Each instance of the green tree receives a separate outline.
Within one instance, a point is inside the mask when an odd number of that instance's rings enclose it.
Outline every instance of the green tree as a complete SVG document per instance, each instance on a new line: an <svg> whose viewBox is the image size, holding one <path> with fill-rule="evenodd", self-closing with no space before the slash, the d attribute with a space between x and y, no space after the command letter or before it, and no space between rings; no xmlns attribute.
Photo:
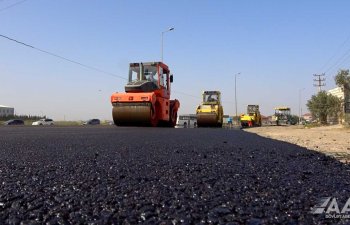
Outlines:
<svg viewBox="0 0 350 225"><path fill-rule="evenodd" d="M344 100L345 106L344 104L345 117L344 117L346 125L350 125L350 79L349 70L340 70L336 76L335 77L335 82L337 85L337 86L341 87L344 92Z"/></svg>
<svg viewBox="0 0 350 225"><path fill-rule="evenodd" d="M350 89L350 79L349 70L340 70L336 76L335 77L335 81L337 85L338 86L345 89Z"/></svg>
<svg viewBox="0 0 350 225"><path fill-rule="evenodd" d="M318 118L322 125L327 123L327 116L331 116L335 115L340 111L341 101L338 97L328 94L324 91L320 91L317 95L313 95L311 99L307 101L307 106L309 110L314 117Z"/></svg>

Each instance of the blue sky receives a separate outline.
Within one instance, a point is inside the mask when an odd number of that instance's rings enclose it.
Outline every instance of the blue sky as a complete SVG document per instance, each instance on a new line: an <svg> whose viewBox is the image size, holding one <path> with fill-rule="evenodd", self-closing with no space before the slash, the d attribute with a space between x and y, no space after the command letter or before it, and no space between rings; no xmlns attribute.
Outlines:
<svg viewBox="0 0 350 225"><path fill-rule="evenodd" d="M28 0L23 2L14 0L0 0L0 34L67 58L126 78L129 62L154 61L160 60L161 32L173 26L175 30L164 34L164 61L170 68L174 76L172 97L180 100L181 106L180 113L194 113L196 107L200 102L201 90L221 90L225 114L234 114L234 75L240 72L237 82L238 113L244 113L248 104L259 104L263 114L271 115L275 106L291 106L293 114L298 114L298 93L302 94L303 113L307 110L305 103L317 91L313 84L313 74L326 72L326 89L334 88L334 76L339 68L350 68L349 13L350 1L342 0L277 1L195 0L180 0L176 1L164 0L87 1L80 0L68 1ZM91 118L111 119L110 95L116 91L120 92L124 90L125 80L76 65L0 37L0 104L13 106L18 114L46 115L56 120L83 120ZM10 8L5 8L17 3L21 3Z"/></svg>

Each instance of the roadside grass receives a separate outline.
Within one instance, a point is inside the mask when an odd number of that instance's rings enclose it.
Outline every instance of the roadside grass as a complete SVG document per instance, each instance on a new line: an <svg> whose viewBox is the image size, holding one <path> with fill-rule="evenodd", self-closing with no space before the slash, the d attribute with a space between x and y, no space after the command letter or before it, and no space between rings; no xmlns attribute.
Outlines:
<svg viewBox="0 0 350 225"><path fill-rule="evenodd" d="M55 126L80 126L82 123L82 121L55 121L54 124L55 122Z"/></svg>
<svg viewBox="0 0 350 225"><path fill-rule="evenodd" d="M24 125L26 126L33 125L31 124L37 120L24 120Z"/></svg>
<svg viewBox="0 0 350 225"><path fill-rule="evenodd" d="M326 125L322 125L318 123L307 123L309 124L305 124L304 127L307 128L314 128L324 126Z"/></svg>
<svg viewBox="0 0 350 225"><path fill-rule="evenodd" d="M308 129L309 128L327 127L331 127L336 125L340 125L342 126L341 128L345 130L350 130L350 126L345 124L341 125L342 124L326 124L312 123L308 123L310 124L306 124L305 123L304 128Z"/></svg>
<svg viewBox="0 0 350 225"><path fill-rule="evenodd" d="M55 121L55 126L81 126L83 122L84 121ZM103 126L110 125L110 121L101 121L101 124L99 124Z"/></svg>

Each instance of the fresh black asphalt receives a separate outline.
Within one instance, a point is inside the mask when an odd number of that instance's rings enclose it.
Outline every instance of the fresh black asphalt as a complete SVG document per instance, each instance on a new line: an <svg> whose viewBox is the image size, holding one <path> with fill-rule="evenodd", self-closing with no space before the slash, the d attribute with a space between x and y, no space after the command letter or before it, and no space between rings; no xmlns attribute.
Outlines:
<svg viewBox="0 0 350 225"><path fill-rule="evenodd" d="M350 196L350 167L324 155L290 144L265 138L239 130L213 129L206 128L200 129L139 128L130 127L122 128L111 126L89 127L0 127L0 224L203 224L329 224L336 223L345 224L350 221L343 219L326 219L324 214L318 215L311 214L311 208L318 204L321 197L336 197L341 208Z"/></svg>

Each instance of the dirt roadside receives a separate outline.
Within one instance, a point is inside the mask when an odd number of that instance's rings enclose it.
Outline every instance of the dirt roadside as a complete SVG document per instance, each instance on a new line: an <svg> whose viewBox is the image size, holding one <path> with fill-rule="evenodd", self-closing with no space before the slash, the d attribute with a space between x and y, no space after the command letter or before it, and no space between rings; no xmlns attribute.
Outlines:
<svg viewBox="0 0 350 225"><path fill-rule="evenodd" d="M332 156L341 161L346 163L350 163L350 129L344 128L340 125L332 125L334 126L329 126L310 128L306 128L303 126L269 126L257 127L246 129L244 131L258 134L258 135L269 138L288 142L291 143Z"/></svg>

